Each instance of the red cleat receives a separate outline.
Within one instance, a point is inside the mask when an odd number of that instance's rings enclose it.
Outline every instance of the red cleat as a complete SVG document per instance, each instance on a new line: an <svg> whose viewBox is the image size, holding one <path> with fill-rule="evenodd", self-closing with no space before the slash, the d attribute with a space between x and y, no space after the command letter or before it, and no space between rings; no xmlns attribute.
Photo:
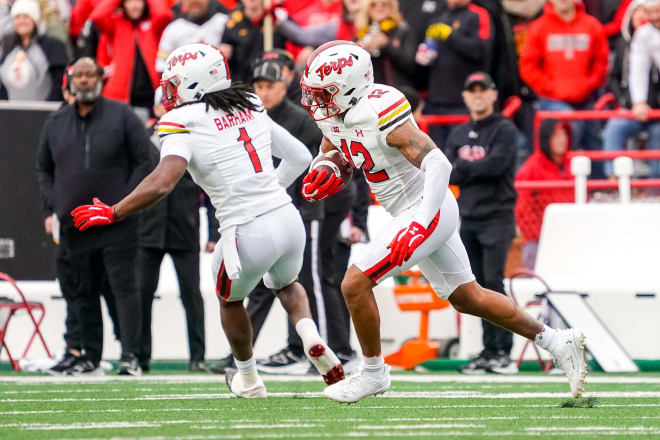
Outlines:
<svg viewBox="0 0 660 440"><path fill-rule="evenodd" d="M340 363L334 367L327 373L322 376L327 385L331 385L345 379L345 376L342 364Z"/></svg>

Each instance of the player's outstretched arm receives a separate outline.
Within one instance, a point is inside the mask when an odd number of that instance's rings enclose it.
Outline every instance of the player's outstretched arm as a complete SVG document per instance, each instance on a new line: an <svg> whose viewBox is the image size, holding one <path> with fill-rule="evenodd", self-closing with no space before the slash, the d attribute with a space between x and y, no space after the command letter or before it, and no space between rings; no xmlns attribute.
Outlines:
<svg viewBox="0 0 660 440"><path fill-rule="evenodd" d="M410 225L399 232L391 244L392 251L390 257L391 262L398 265L409 259L414 251L432 232L439 219L439 212L447 192L452 167L446 157L436 146L429 136L407 121L388 134L386 141L389 146L396 148L414 165L421 169L424 173L424 190L421 204Z"/></svg>
<svg viewBox="0 0 660 440"><path fill-rule="evenodd" d="M275 171L280 185L286 188L292 184L305 170L309 165L312 160L311 154L305 145L299 140L278 124L271 120L271 128L272 150L273 155L282 160Z"/></svg>
<svg viewBox="0 0 660 440"><path fill-rule="evenodd" d="M129 194L114 206L109 206L94 198L94 205L82 205L73 210L74 225L82 231L92 226L105 225L115 222L129 215L133 214L154 204L171 192L186 170L188 162L185 158L179 156L171 155L163 158L155 170L151 173Z"/></svg>

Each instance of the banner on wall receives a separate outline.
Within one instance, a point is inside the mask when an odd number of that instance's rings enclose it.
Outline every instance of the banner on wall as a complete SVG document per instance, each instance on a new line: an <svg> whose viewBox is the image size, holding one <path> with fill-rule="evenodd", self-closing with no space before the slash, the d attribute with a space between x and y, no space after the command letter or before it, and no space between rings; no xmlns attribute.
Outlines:
<svg viewBox="0 0 660 440"><path fill-rule="evenodd" d="M39 193L36 172L36 153L41 129L48 116L62 104L58 103L29 102L0 102L0 132L2 136L0 143L0 272L4 272L18 280L53 280L55 276L54 265L55 245L50 236L45 233L44 220L40 208Z"/></svg>

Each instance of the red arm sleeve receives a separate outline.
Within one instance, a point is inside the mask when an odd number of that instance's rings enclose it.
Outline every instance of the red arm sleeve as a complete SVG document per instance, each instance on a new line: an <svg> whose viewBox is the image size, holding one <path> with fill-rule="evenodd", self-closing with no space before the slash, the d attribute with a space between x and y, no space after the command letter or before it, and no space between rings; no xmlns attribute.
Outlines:
<svg viewBox="0 0 660 440"><path fill-rule="evenodd" d="M540 31L538 23L533 23L530 28L524 48L519 63L520 76L538 95L552 97L553 95L552 90L553 88L550 80L544 70L543 49L544 35Z"/></svg>
<svg viewBox="0 0 660 440"><path fill-rule="evenodd" d="M612 21L604 25L604 29L606 37L609 38L613 37L620 33L621 29L622 22L625 15L626 11L632 0L623 0L620 4L618 8Z"/></svg>
<svg viewBox="0 0 660 440"><path fill-rule="evenodd" d="M173 13L165 1L166 0L147 0L147 4L149 8L151 18L155 33L159 38L162 33L173 17Z"/></svg>
<svg viewBox="0 0 660 440"><path fill-rule="evenodd" d="M104 0L96 6L92 12L90 18L94 24L100 31L108 34L112 34L114 30L116 20L112 13L120 6L122 0Z"/></svg>
<svg viewBox="0 0 660 440"><path fill-rule="evenodd" d="M71 21L70 26L70 35L73 40L77 39L77 38L81 33L85 23L89 17L90 14L94 8L93 0L78 0L75 5L72 11Z"/></svg>
<svg viewBox="0 0 660 440"><path fill-rule="evenodd" d="M593 39L594 43L593 52L593 64L591 73L588 79L588 83L590 87L590 93L605 83L608 70L609 48L607 38L602 27L598 24L593 33Z"/></svg>

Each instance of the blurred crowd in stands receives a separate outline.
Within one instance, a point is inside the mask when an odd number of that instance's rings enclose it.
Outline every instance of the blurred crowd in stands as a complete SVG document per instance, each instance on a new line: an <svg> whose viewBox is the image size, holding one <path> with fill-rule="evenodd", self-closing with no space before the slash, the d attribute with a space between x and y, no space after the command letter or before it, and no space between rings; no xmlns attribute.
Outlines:
<svg viewBox="0 0 660 440"><path fill-rule="evenodd" d="M62 100L60 88L63 69L73 60L85 55L95 58L104 69L104 95L150 112L166 57L175 48L188 42L204 42L219 46L229 59L233 79L250 82L253 62L263 51L263 24L265 15L274 17L274 46L288 50L294 57L294 70L300 71L312 50L329 39L358 40L373 56L376 83L413 87L422 96L424 114L468 114L460 94L467 74L480 70L489 72L498 86L500 105L513 95L524 101L514 120L520 131L519 146L522 159L533 152L532 120L535 110L591 109L608 101L611 108L633 109L637 119L614 119L604 123L572 122L572 148L616 150L641 131L648 132L648 145L657 147L660 127L645 120L649 108L657 107L658 70L653 66L660 37L660 12L656 0L289 0L273 0L268 11L261 0L0 0L0 100ZM449 127L431 126L432 137L443 146ZM608 165L599 177L612 173ZM642 35L636 38L636 30L642 26ZM649 173L658 175L656 167Z"/></svg>
<svg viewBox="0 0 660 440"><path fill-rule="evenodd" d="M312 50L328 40L339 39L359 41L373 56L376 83L412 87L422 96L422 114L468 114L461 96L463 80L474 71L489 71L498 87L500 106L513 96L521 97L523 105L513 118L519 130L520 163L533 152L533 115L536 110L580 110L598 108L632 109L636 119L613 119L606 122L571 122L572 149L619 149L641 132L645 132L644 142L654 149L660 145L660 125L647 122L648 109L657 107L658 68L654 66L660 42L660 7L655 0L299 0L274 0L267 11L262 0L7 0L0 1L0 99L48 101L61 100L62 73L70 62L83 56L95 58L104 69L104 95L152 113L154 95L165 60L174 48L186 43L201 42L217 45L228 57L233 79L250 82L254 60L264 51L263 26L265 16L274 17L273 45L294 55L294 71L300 71ZM444 145L450 126L431 126L431 134L438 145ZM613 172L610 165L594 171L594 177L607 177ZM656 164L645 172L656 178L660 173ZM296 98L297 81L292 81L290 97Z"/></svg>
<svg viewBox="0 0 660 440"><path fill-rule="evenodd" d="M299 77L309 55L317 46L334 39L355 40L372 54L375 82L400 87L419 115L468 115L463 93L466 77L480 70L489 73L498 91L496 108L503 108L511 97L519 97L523 105L512 117L515 124L516 180L560 180L572 178L567 157L568 150L616 150L629 147L660 148L660 121L649 119L649 110L660 107L660 0L272 0L268 8L259 0L0 0L0 100L62 101L66 67L82 57L94 58L102 69L103 97L129 104L145 124L152 124L164 111L158 104L157 90L166 59L175 48L187 43L202 42L218 46L228 58L232 79L259 86L264 104L274 92L276 104L286 96L291 102L300 103ZM515 213L520 230L533 256L539 235L543 209L551 201L571 201L571 193L559 190L542 200L530 193L519 192ZM595 109L631 110L634 117L592 122L546 119L535 134L533 117L538 110L584 110ZM439 147L445 149L452 127L432 124L429 133ZM273 17L273 46L279 50L264 54L264 17ZM203 343L191 341L191 369L203 360ZM639 177L660 177L657 160L635 171ZM594 166L592 177L611 177L612 165ZM347 231L347 243L362 241L366 232L366 224L357 232ZM144 309L149 308L155 286L153 278L147 283ZM274 57L281 63L274 74L265 62ZM164 252L158 251L149 256L156 268ZM134 353L147 369L149 354ZM187 305L189 316L199 315L198 305ZM271 82L282 82L287 89L271 91ZM206 250L211 252L216 238L211 238ZM200 331L190 327L191 338ZM343 211L336 226L347 216Z"/></svg>

